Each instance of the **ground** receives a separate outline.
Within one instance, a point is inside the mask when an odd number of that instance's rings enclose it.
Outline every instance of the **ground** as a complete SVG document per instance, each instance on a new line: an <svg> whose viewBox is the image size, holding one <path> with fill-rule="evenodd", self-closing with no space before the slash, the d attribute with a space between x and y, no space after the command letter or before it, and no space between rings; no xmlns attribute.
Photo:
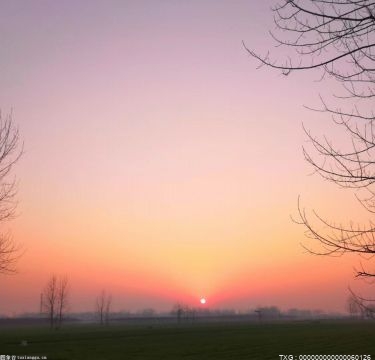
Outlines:
<svg viewBox="0 0 375 360"><path fill-rule="evenodd" d="M167 325L153 324L130 325L122 324L113 324L108 326L88 325L68 325L58 330L51 330L46 326L32 326L4 327L0 329L0 354L13 355L44 356L48 359L91 359L164 359L229 359L234 360L247 359L281 359L279 355L293 355L295 360L300 355L315 354L348 355L375 355L375 321L347 321L339 320L334 321L259 323L205 323ZM27 340L27 346L21 345L22 340ZM365 357L357 357L358 360L365 360ZM355 359L347 356L347 360Z"/></svg>

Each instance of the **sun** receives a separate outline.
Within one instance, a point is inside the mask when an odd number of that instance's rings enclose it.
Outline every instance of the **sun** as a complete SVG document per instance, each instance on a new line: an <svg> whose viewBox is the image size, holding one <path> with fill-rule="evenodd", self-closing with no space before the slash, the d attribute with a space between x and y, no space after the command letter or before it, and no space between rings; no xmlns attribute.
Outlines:
<svg viewBox="0 0 375 360"><path fill-rule="evenodd" d="M200 302L202 305L206 304L206 299L204 298L202 298L201 297Z"/></svg>

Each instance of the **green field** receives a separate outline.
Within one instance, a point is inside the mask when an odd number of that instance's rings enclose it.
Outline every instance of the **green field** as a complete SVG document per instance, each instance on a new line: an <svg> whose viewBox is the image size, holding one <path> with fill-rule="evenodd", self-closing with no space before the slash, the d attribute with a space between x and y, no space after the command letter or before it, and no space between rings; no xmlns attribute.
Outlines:
<svg viewBox="0 0 375 360"><path fill-rule="evenodd" d="M138 326L114 325L103 327L92 325L71 325L56 331L40 326L34 327L4 328L0 329L0 354L11 355L43 355L50 359L155 359L233 359L280 359L278 354L291 354L295 355L306 354L375 354L375 322L324 321L320 322L280 323L256 323L202 324ZM27 340L28 346L20 346L21 340Z"/></svg>

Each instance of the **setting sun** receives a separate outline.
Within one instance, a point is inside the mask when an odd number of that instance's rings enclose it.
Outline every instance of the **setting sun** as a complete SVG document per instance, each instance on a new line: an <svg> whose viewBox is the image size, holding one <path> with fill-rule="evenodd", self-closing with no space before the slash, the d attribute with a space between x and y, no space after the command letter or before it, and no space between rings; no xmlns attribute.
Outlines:
<svg viewBox="0 0 375 360"><path fill-rule="evenodd" d="M0 16L2 39L8 51L1 58L1 109L3 114L12 114L26 153L10 173L19 180L17 217L10 223L4 223L0 233L10 231L14 240L27 250L16 262L17 276L0 276L0 317L40 311L40 293L52 274L68 276L71 286L69 312L95 311L96 297L104 290L113 297L113 311L170 313L176 304L206 312L219 308L246 311L257 306L278 306L283 309L308 308L329 311L346 311L347 288L356 261L348 257L335 260L309 256L299 244L315 247L313 240L304 237L304 228L289 220L289 215L298 217L298 194L307 210L316 209L324 215L361 221L369 217L356 208L356 199L347 194L352 206L342 207L342 192L323 186L318 177L306 176L312 172L300 149L306 138L299 119L316 135L326 135L326 119L297 104L315 105L310 102L319 89L313 89L307 74L294 83L270 71L256 71L257 62L250 57L241 43L265 53L273 44L267 35L268 21L272 20L267 2L257 1L230 2L209 0L183 2L121 1L91 2L67 0L63 2L39 1L44 6L34 6L29 2L2 2ZM337 137L334 126L328 136ZM257 21L248 20L255 12Z"/></svg>

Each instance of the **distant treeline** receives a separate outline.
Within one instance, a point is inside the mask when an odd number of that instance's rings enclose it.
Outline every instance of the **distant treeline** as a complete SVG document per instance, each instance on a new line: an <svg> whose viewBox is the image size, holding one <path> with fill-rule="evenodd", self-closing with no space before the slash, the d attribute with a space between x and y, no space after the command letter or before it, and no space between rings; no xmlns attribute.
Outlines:
<svg viewBox="0 0 375 360"><path fill-rule="evenodd" d="M327 313L321 310L296 309L295 308L284 311L280 310L277 306L262 306L243 311L238 311L234 309L220 309L198 308L190 307L186 305L176 304L171 311L163 312L159 312L152 308L148 308L133 312L124 310L110 313L110 319L113 321L131 319L145 319L156 318L175 319L180 322L185 321L193 321L196 319L208 318L237 319L245 319L257 321L282 319L286 320L301 319L320 319L344 317L347 316L339 313ZM98 320L98 316L97 312L73 312L66 315L66 319L94 322ZM0 315L0 319L20 318L27 319L43 319L47 315L38 313L24 313L11 316Z"/></svg>

